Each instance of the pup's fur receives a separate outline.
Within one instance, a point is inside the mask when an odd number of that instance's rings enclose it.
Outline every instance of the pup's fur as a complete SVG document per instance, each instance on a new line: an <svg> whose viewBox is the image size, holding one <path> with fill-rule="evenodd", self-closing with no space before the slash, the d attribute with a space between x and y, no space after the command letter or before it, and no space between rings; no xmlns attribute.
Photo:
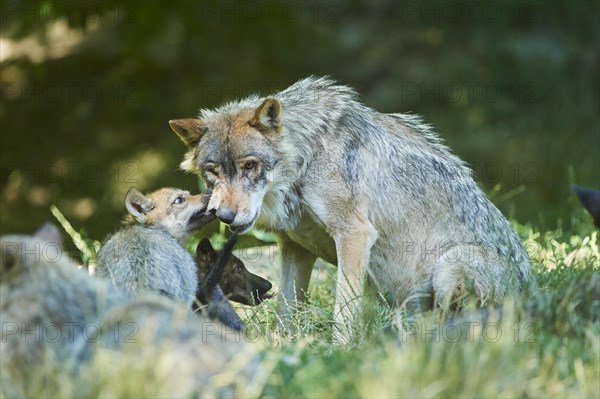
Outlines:
<svg viewBox="0 0 600 399"><path fill-rule="evenodd" d="M239 234L239 230L234 230L232 235L227 242L223 249L212 263L209 271L199 279L199 285L196 294L196 300L193 305L194 310L198 309L197 302L201 304L208 305L208 314L211 318L220 320L226 325L240 331L244 328L244 324L232 307L218 283L223 276L226 266L230 261L233 256L232 251ZM197 247L196 253L200 252L201 242Z"/></svg>
<svg viewBox="0 0 600 399"><path fill-rule="evenodd" d="M247 305L256 305L272 296L267 292L272 288L272 284L267 280L249 271L241 260L235 256L231 256L224 266L223 273L219 281L219 286L222 288L223 292L230 300ZM211 270L221 251L215 251L208 239L204 238L198 245L196 254L196 258L198 266L198 277L199 281L203 281L205 277ZM198 295L197 298L202 304L202 298Z"/></svg>
<svg viewBox="0 0 600 399"><path fill-rule="evenodd" d="M215 110L200 110L200 119L172 120L169 124L189 148L180 168L203 176L214 192L209 203L221 220L246 229L254 225L277 233L283 261L279 312L285 321L296 300L303 299L316 256L338 265L335 314L337 340L344 343L349 339L348 323L353 320L367 275L392 304L405 304L410 298L425 297L447 306L469 285L484 303L500 300L506 293L518 291L534 282L532 268L519 238L505 218L476 185L467 166L444 146L438 136L416 116L404 114L382 114L361 104L353 90L323 78L307 78L274 95L264 98L254 96L227 104Z"/></svg>

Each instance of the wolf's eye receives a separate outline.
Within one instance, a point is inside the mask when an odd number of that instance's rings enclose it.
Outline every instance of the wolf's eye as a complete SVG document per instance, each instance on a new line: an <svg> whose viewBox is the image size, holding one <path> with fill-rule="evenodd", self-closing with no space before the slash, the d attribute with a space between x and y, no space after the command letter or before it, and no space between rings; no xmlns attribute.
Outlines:
<svg viewBox="0 0 600 399"><path fill-rule="evenodd" d="M236 273L240 273L242 272L242 268L240 266L236 266L234 269L235 274Z"/></svg>
<svg viewBox="0 0 600 399"><path fill-rule="evenodd" d="M256 168L257 164L255 161L246 161L243 166L242 173L242 174L244 177L248 177L251 171L252 171Z"/></svg>
<svg viewBox="0 0 600 399"><path fill-rule="evenodd" d="M177 197L173 202L175 204L181 204L185 202L185 198L181 196Z"/></svg>

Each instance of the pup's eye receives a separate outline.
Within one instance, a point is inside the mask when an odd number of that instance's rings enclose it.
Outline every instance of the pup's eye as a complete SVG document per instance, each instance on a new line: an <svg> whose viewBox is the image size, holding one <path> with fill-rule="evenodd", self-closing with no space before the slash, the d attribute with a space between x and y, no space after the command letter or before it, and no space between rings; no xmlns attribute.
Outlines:
<svg viewBox="0 0 600 399"><path fill-rule="evenodd" d="M180 196L176 198L173 202L175 204L181 204L185 202L185 198L182 196Z"/></svg>
<svg viewBox="0 0 600 399"><path fill-rule="evenodd" d="M212 164L206 164L204 167L205 172L215 174L216 176L215 166Z"/></svg>
<svg viewBox="0 0 600 399"><path fill-rule="evenodd" d="M252 161L247 161L244 165L244 169L248 171L249 171L255 168L256 166L256 162Z"/></svg>
<svg viewBox="0 0 600 399"><path fill-rule="evenodd" d="M235 274L236 273L240 273L242 272L242 268L240 266L236 266L234 269Z"/></svg>

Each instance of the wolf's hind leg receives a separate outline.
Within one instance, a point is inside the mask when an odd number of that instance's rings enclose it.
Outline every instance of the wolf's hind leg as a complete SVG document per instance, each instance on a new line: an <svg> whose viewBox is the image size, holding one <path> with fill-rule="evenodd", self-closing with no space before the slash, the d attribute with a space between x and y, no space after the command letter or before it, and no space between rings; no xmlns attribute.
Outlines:
<svg viewBox="0 0 600 399"><path fill-rule="evenodd" d="M437 304L446 309L450 308L468 294L475 294L479 300L481 304L500 302L505 295L518 290L519 280L518 272L510 265L510 261L506 257L499 255L494 251L479 245L462 244L454 246L446 250L433 266L432 284Z"/></svg>

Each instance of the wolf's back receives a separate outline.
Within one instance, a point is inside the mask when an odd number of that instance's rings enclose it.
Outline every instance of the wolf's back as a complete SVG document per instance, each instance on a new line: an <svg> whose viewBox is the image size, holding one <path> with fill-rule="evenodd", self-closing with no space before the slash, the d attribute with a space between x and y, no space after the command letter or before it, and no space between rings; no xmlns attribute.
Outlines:
<svg viewBox="0 0 600 399"><path fill-rule="evenodd" d="M311 77L300 81L278 94L283 104L286 131L282 137L282 147L295 149L293 153L307 169L312 164L334 166L341 176L343 185L369 199L369 217L381 236L397 243L409 241L429 250L457 244L483 247L489 252L506 258L509 267L521 286L535 285L535 281L528 256L516 232L498 209L485 195L474 180L470 168L446 146L430 125L424 123L419 116L408 114L382 114L360 103L354 90L328 79ZM319 176L319 170L311 172L310 176Z"/></svg>

